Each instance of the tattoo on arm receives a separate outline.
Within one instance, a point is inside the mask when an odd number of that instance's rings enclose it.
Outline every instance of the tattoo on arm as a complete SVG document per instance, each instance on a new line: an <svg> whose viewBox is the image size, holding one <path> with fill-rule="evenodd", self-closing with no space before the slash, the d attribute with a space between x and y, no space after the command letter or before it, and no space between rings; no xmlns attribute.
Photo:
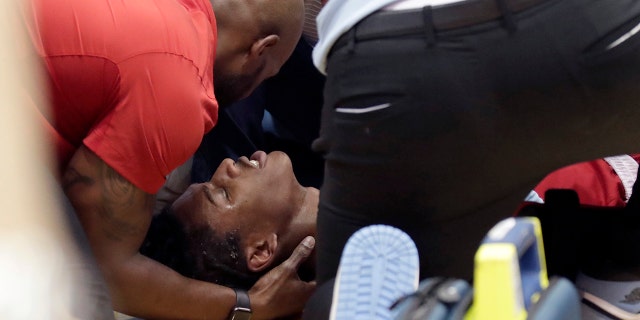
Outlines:
<svg viewBox="0 0 640 320"><path fill-rule="evenodd" d="M144 214L150 214L151 209L150 205L152 202L147 194L132 184L109 166L105 165L101 168L100 181L103 192L103 196L100 211L100 216L104 221L103 230L107 236L113 240L120 241L127 237L133 236L143 231L139 222L139 215Z"/></svg>
<svg viewBox="0 0 640 320"><path fill-rule="evenodd" d="M73 193L80 197L91 194L98 195L89 205L90 210L96 212L96 217L100 220L99 228L105 236L113 241L120 242L127 239L144 237L145 229L150 218L154 197L146 193L132 184L100 159L96 157L89 160L93 164L86 167L82 164L77 167L70 165L64 175L63 184L66 194ZM87 193L81 190L95 190Z"/></svg>

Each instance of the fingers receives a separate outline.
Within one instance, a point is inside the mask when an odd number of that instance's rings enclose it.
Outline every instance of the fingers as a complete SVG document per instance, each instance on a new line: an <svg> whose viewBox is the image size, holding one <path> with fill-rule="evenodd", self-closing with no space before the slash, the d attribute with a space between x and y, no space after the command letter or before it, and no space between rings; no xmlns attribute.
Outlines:
<svg viewBox="0 0 640 320"><path fill-rule="evenodd" d="M300 280L297 274L297 270L303 262L307 260L315 247L315 239L308 235L294 250L290 257L280 265L261 277L253 286L249 291L253 308L255 312L261 318L276 318L301 312L306 302L316 289L316 281L311 281L307 282Z"/></svg>
<svg viewBox="0 0 640 320"><path fill-rule="evenodd" d="M292 255L282 264L297 270L302 263L310 256L315 246L315 239L311 236L307 236L294 250Z"/></svg>

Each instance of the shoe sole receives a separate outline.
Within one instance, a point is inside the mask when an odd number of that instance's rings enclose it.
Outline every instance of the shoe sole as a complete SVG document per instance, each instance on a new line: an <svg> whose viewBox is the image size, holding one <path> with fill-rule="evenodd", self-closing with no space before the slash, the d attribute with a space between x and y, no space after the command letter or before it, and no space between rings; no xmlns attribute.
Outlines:
<svg viewBox="0 0 640 320"><path fill-rule="evenodd" d="M419 280L419 260L417 250L413 241L406 233L394 227L383 225L372 225L359 230L350 237L343 251L334 287L330 320L392 320L391 305L401 297L416 291Z"/></svg>

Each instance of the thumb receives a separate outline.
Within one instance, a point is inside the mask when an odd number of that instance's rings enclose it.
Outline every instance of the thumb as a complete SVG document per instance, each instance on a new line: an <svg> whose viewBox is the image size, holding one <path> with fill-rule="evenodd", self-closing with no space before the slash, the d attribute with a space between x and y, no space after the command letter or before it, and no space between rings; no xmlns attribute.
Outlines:
<svg viewBox="0 0 640 320"><path fill-rule="evenodd" d="M310 256L315 246L315 238L311 236L306 236L301 242L294 250L292 255L282 264L294 269L297 270L302 263Z"/></svg>

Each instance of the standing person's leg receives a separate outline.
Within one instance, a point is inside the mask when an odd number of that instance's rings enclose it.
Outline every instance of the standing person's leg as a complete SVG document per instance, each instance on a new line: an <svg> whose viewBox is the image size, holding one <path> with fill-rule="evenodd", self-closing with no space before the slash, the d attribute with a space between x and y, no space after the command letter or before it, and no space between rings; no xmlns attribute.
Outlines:
<svg viewBox="0 0 640 320"><path fill-rule="evenodd" d="M361 227L375 223L391 224L407 232L417 244L421 258L421 278L436 275L470 279L473 267L473 255L479 242L492 225L512 213L536 181L555 168L574 162L610 155L638 151L640 109L636 105L640 98L640 36L634 35L613 49L600 48L601 43L612 42L634 28L640 16L640 3L632 0L609 2L590 0L550 0L512 15L514 26L501 19L450 30L431 29L427 18L426 30L396 38L386 34L374 39L358 38L349 33L335 45L329 60L321 134L314 147L325 153L326 165L318 221L318 281L322 283L335 276L343 246L350 235ZM414 12L400 18L413 19Z"/></svg>

